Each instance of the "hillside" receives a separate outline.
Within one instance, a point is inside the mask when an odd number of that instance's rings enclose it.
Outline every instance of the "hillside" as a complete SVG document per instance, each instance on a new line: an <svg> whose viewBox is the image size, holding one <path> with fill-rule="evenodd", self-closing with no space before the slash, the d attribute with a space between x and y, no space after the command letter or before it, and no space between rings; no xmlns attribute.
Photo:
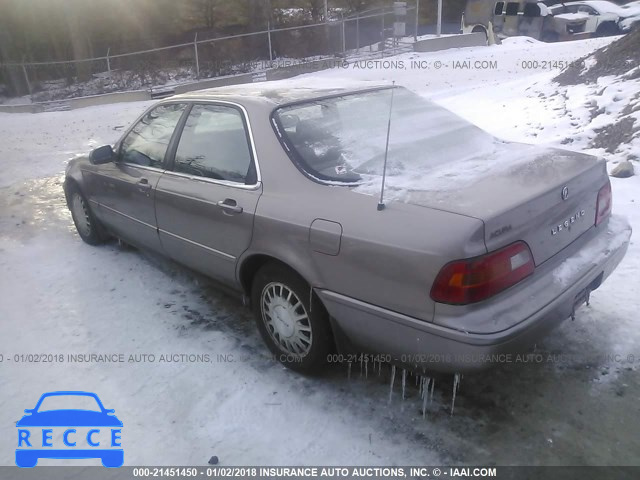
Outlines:
<svg viewBox="0 0 640 480"><path fill-rule="evenodd" d="M615 163L627 161L633 162L637 171L640 152L640 47L640 28L635 31L575 62L568 67L555 78L559 88L558 93L565 98L564 104L568 114L577 121L573 129L574 135L567 136L566 143L571 145L575 140L575 136L587 136L587 147L599 150Z"/></svg>

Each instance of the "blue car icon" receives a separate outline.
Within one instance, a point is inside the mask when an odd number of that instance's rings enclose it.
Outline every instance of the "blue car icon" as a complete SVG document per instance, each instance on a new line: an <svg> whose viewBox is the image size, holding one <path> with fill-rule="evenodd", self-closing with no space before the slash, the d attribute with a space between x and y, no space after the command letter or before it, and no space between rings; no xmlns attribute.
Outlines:
<svg viewBox="0 0 640 480"><path fill-rule="evenodd" d="M16 451L16 464L20 467L35 467L39 458L62 459L85 459L100 458L104 466L113 468L123 466L124 457L121 441L122 422L114 415L114 410L105 408L96 393L77 391L57 391L43 394L33 409L26 409L25 414L16 424L18 431L18 447ZM61 439L54 439L54 428L58 434L62 432ZM79 405L83 408L65 408L72 405ZM51 408L61 406L64 408Z"/></svg>

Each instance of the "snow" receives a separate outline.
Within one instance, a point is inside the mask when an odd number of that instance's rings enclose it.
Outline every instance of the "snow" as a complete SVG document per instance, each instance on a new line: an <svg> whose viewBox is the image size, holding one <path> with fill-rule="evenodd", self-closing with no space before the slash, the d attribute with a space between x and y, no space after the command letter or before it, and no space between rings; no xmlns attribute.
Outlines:
<svg viewBox="0 0 640 480"><path fill-rule="evenodd" d="M592 7L597 10L600 14L605 13L613 13L618 15L622 15L623 10L621 6L619 6L612 2L604 0L587 0L583 2L579 2L579 4L585 4ZM569 5L576 4L573 2L567 2L566 5L571 6Z"/></svg>
<svg viewBox="0 0 640 480"><path fill-rule="evenodd" d="M627 12L624 19L619 22L619 26L622 31L625 32L629 31L635 23L640 22L640 7L638 10L634 10L630 13Z"/></svg>
<svg viewBox="0 0 640 480"><path fill-rule="evenodd" d="M3 156L3 174L0 180L0 187L6 186L36 177L50 176L63 171L66 164L70 157L83 154L98 146L114 143L129 125L146 107L155 102L135 102L100 106L71 111L47 112L38 114L22 113L0 113L0 138L6 139L0 148Z"/></svg>
<svg viewBox="0 0 640 480"><path fill-rule="evenodd" d="M553 272L554 280L558 283L559 287L565 287L576 278L578 274L586 272L595 265L605 260L609 254L619 248L626 242L628 242L631 235L626 219L617 215L613 215L608 222L606 236L596 239L588 244L576 254L570 257L560 264L558 268Z"/></svg>
<svg viewBox="0 0 640 480"><path fill-rule="evenodd" d="M562 14L558 14L553 16L558 19L571 20L587 20L589 17L589 15L585 13L564 13Z"/></svg>
<svg viewBox="0 0 640 480"><path fill-rule="evenodd" d="M389 367L382 369L383 375L348 379L347 369L333 368L317 379L289 373L268 357L248 312L199 278L156 256L112 245L96 248L82 244L72 226L60 188L66 159L113 141L150 103L142 102L38 114L0 114L0 155L4 165L0 188L0 341L2 392L0 399L0 464L13 465L15 422L46 390L94 390L124 423L125 464L202 465L215 453L223 465L397 464L486 463L487 457L499 464L530 464L533 457L539 464L629 464L637 459L637 363L608 364L598 359L604 354L636 354L639 343L637 273L640 266L640 248L633 238L627 256L612 276L592 295L591 306L580 309L576 323L566 322L538 350L581 355L589 360L571 359L547 365L518 365L467 379L459 390L446 381L432 379L429 415L423 420L429 381L422 386L422 398L407 385L405 401L393 393ZM549 44L514 38L500 46L403 55L396 59L442 62L445 68L380 70L344 69L323 72L290 81L317 85L356 80L396 82L440 103L500 138L603 155L613 162L626 159L637 143L612 154L590 147L595 128L621 116L620 104L638 89L634 83L608 78L597 86L562 89L550 81L557 71L521 68L523 60L572 61L613 40L609 38ZM626 216L638 231L640 176L612 180L615 214ZM84 353L136 355L139 361L116 363L28 363L19 356L37 353ZM455 61L496 60L496 69L453 69ZM160 362L162 355L187 354L186 361ZM590 97L603 112L590 121ZM449 419L452 392L456 392L456 414ZM209 362L188 361L189 355L209 358ZM53 459L39 464L60 464Z"/></svg>
<svg viewBox="0 0 640 480"><path fill-rule="evenodd" d="M447 198L448 193L464 190L482 179L511 172L530 164L544 155L550 155L550 161L556 159L560 160L562 156L540 148L535 148L522 144L506 144L497 140L489 142L471 142L459 145L467 148L464 153L468 156L458 155L447 155L451 151L445 151L440 159L438 156L428 157L428 163L417 162L413 165L390 159L394 152L390 149L390 157L385 186L385 200L411 203L413 193L421 194L426 192L438 199ZM380 194L380 177L371 174L368 179L353 190L359 193L376 196ZM444 162L448 158L449 162Z"/></svg>

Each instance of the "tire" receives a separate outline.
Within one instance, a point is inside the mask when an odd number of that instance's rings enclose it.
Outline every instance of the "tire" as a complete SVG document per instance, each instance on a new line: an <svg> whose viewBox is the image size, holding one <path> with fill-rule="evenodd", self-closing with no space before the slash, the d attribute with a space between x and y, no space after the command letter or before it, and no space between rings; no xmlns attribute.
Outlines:
<svg viewBox="0 0 640 480"><path fill-rule="evenodd" d="M73 220L77 231L82 240L89 245L98 245L104 243L108 237L104 228L96 218L90 208L89 203L81 192L78 187L74 186L70 188L68 201Z"/></svg>
<svg viewBox="0 0 640 480"><path fill-rule="evenodd" d="M310 287L299 275L284 265L273 262L265 265L257 272L252 282L251 301L258 329L264 341L279 362L288 368L303 373L312 373L322 369L333 346L328 314L318 299L310 293ZM312 308L310 304L312 295L314 297Z"/></svg>
<svg viewBox="0 0 640 480"><path fill-rule="evenodd" d="M596 32L596 36L601 37L611 36L618 35L621 33L618 27L615 23L611 22L607 22L602 24L597 28Z"/></svg>

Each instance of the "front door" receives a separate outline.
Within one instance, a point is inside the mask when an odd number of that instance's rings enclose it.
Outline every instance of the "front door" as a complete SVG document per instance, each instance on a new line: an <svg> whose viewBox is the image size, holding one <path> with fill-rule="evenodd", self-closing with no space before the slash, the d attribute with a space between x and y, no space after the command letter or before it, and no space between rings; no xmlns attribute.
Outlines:
<svg viewBox="0 0 640 480"><path fill-rule="evenodd" d="M254 215L262 190L253 146L245 113L238 107L230 104L208 103L194 105L188 116L179 140L176 145L174 159L166 173L161 177L156 189L156 214L161 242L164 250L177 261L228 284L234 284L236 260L249 246L252 236Z"/></svg>
<svg viewBox="0 0 640 480"><path fill-rule="evenodd" d="M149 111L133 127L116 148L117 157L115 162L100 166L93 171L92 191L94 191L101 219L116 235L133 244L157 250L161 249L155 215L155 189L165 169L165 158L168 146L183 112L186 108L186 104L163 104Z"/></svg>
<svg viewBox="0 0 640 480"><path fill-rule="evenodd" d="M585 32L596 32L599 22L600 18L598 12L591 7L587 5L572 5L568 7L569 13L576 13L585 14L589 16L586 21Z"/></svg>

